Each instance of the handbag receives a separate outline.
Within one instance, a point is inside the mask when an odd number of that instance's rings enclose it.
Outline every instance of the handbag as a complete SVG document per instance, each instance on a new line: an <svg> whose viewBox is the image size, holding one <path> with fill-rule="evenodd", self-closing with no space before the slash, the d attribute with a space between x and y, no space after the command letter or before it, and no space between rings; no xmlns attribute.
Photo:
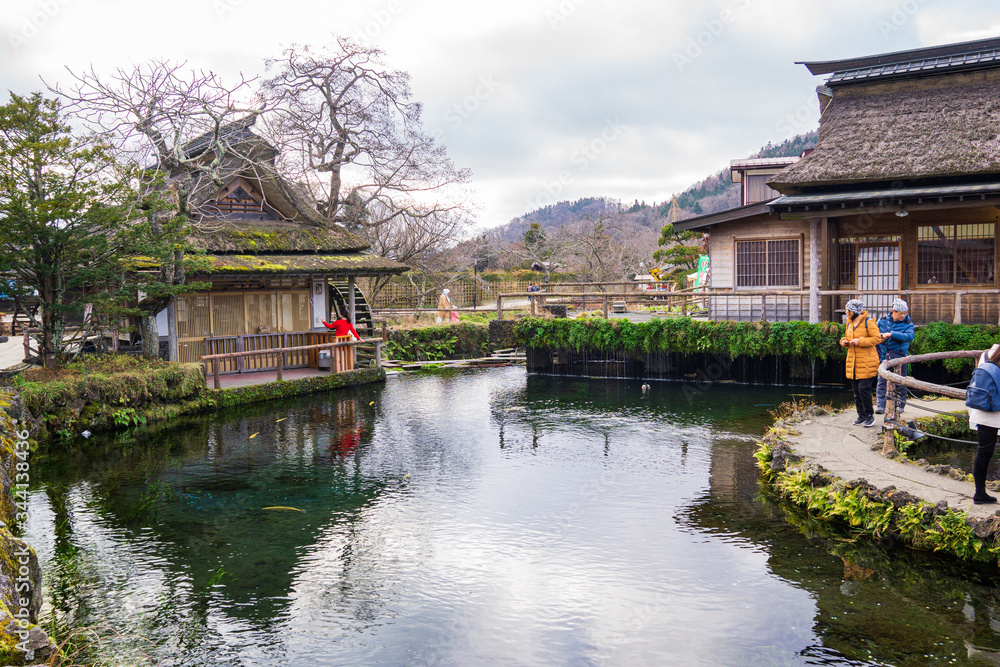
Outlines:
<svg viewBox="0 0 1000 667"><path fill-rule="evenodd" d="M983 411L1000 411L1000 367L995 363L989 361L978 366L973 372L971 381L967 389L967 395L965 403L966 407Z"/></svg>

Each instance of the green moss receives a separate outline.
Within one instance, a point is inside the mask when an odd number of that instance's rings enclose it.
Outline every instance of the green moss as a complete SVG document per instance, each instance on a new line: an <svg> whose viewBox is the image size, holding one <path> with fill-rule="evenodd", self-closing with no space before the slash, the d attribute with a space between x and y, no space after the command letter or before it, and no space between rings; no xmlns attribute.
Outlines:
<svg viewBox="0 0 1000 667"><path fill-rule="evenodd" d="M479 358L489 354L489 330L487 325L468 322L459 323L390 332L385 349L388 358L404 361L430 361L451 359Z"/></svg>
<svg viewBox="0 0 1000 667"><path fill-rule="evenodd" d="M821 473L814 465L789 459L782 465L772 466L775 450L784 443L777 429L772 429L762 439L755 454L763 483L772 494L807 511L811 517L850 534L852 538L880 539L891 535L912 548L947 553L960 559L1000 563L1000 547L995 536L985 539L978 537L967 514L952 508L941 511L922 500L893 502L893 497L899 500L897 491L888 489L880 491L864 483L846 481Z"/></svg>

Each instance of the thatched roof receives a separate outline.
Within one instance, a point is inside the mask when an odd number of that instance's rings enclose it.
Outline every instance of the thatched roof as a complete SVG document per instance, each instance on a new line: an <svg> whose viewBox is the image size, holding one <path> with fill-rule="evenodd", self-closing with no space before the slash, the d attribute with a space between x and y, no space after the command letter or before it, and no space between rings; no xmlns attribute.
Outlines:
<svg viewBox="0 0 1000 667"><path fill-rule="evenodd" d="M770 179L767 184L784 194L794 194L811 187L835 185L901 181L1000 174L1000 71L990 70L929 77L911 80L836 87L821 116L818 142L813 152Z"/></svg>
<svg viewBox="0 0 1000 667"><path fill-rule="evenodd" d="M401 274L410 268L393 260L369 254L357 253L338 254L251 255L242 254L230 255L208 255L206 258L210 264L209 270L198 270L198 275L244 274L319 273L349 275Z"/></svg>

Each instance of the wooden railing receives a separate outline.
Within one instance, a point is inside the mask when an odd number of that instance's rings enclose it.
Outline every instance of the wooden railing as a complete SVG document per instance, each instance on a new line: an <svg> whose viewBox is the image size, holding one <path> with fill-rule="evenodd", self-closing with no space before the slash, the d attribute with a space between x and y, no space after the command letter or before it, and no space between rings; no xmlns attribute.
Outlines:
<svg viewBox="0 0 1000 667"><path fill-rule="evenodd" d="M381 338L364 339L299 346L246 351L237 351L218 354L205 355L200 358L202 362L206 364L206 374L208 374L208 365L211 361L211 374L213 378L213 385L215 389L221 389L220 368L227 360L249 357L257 357L262 361L269 361L273 358L277 381L283 381L283 372L287 365L287 355L303 352L310 354L326 349L331 350L330 373L338 372L338 365L335 350L342 348L351 349L353 354L353 348L360 345L371 344L375 345L374 363L376 367L381 367L381 347L383 342ZM261 368L266 364L260 363Z"/></svg>
<svg viewBox="0 0 1000 667"><path fill-rule="evenodd" d="M983 350L961 350L907 356L883 361L880 365L878 371L879 376L886 379L886 404L884 421L886 426L883 443L883 454L895 450L894 432L897 427L898 414L895 398L895 394L897 385L965 401L967 393L965 389L943 385L938 385L895 373L893 370L905 364L961 358L977 358L983 354Z"/></svg>
<svg viewBox="0 0 1000 667"><path fill-rule="evenodd" d="M602 310L607 318L609 300L625 300L626 306L647 305L662 305L667 314L685 316L693 312L707 311L708 319L739 321L809 321L810 295L809 290L777 290L704 288L673 291L634 290L630 291L582 291L576 292L552 291L557 285L547 285L544 292L499 294L497 298L497 317L502 320L506 304L517 304L535 315L550 303L567 303L585 310L589 303ZM818 290L815 296L819 299L883 296L885 300L896 296L909 300L913 319L918 322L950 319L956 325L971 320L980 323L1000 323L1000 289L897 290L855 290ZM827 303L827 310L842 315L837 303ZM832 321L840 318L831 316Z"/></svg>

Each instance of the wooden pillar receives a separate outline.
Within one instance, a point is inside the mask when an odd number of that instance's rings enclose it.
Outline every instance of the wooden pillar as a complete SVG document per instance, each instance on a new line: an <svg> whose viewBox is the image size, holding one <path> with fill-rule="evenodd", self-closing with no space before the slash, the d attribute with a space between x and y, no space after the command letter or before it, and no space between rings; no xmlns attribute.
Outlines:
<svg viewBox="0 0 1000 667"><path fill-rule="evenodd" d="M498 294L497 297L497 321L501 321L503 318L502 299L502 295Z"/></svg>
<svg viewBox="0 0 1000 667"><path fill-rule="evenodd" d="M376 368L381 368L381 361L382 341L375 341L375 356L374 363Z"/></svg>
<svg viewBox="0 0 1000 667"><path fill-rule="evenodd" d="M212 359L213 369L213 383L214 389L219 390L221 389L220 370L219 368L220 364L219 359Z"/></svg>
<svg viewBox="0 0 1000 667"><path fill-rule="evenodd" d="M286 352L282 351L278 353L277 373L276 377L277 381L283 381L283 371L285 364L285 353Z"/></svg>
<svg viewBox="0 0 1000 667"><path fill-rule="evenodd" d="M962 324L962 292L956 291L954 295L954 313L953 324Z"/></svg>
<svg viewBox="0 0 1000 667"><path fill-rule="evenodd" d="M810 260L809 283L809 322L814 324L820 322L819 294L818 296L820 277L818 244L819 246L819 220L813 217L810 221Z"/></svg>
<svg viewBox="0 0 1000 667"><path fill-rule="evenodd" d="M357 328L356 311L355 282L356 280L354 276L348 277L349 304L350 322ZM353 358L352 368L357 366L357 346L351 346L350 353ZM331 355L331 363L332 361L332 353Z"/></svg>
<svg viewBox="0 0 1000 667"><path fill-rule="evenodd" d="M529 312L531 317L535 317L537 312L536 309L536 302L534 294L529 294Z"/></svg>
<svg viewBox="0 0 1000 667"><path fill-rule="evenodd" d="M609 298L606 294L603 298L603 315L604 319L608 319L609 313Z"/></svg>
<svg viewBox="0 0 1000 667"><path fill-rule="evenodd" d="M887 398L884 418L886 423L884 428L882 453L887 454L892 451L896 451L894 435L896 426L895 422L897 418L896 409L896 402L894 398L896 389L895 383L888 380L886 390Z"/></svg>
<svg viewBox="0 0 1000 667"><path fill-rule="evenodd" d="M176 296L171 296L167 306L168 334L168 360L174 362L178 362L178 348L176 310Z"/></svg>

